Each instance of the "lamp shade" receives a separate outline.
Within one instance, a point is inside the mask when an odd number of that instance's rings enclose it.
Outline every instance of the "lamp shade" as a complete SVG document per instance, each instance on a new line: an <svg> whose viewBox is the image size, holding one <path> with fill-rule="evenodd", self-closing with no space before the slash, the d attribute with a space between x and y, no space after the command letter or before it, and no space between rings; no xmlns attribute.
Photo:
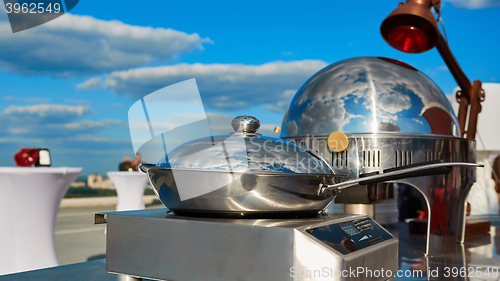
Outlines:
<svg viewBox="0 0 500 281"><path fill-rule="evenodd" d="M407 0L406 4L400 4L382 23L380 28L382 36L387 43L397 50L407 53L419 53L427 51L433 48L437 42L439 32L436 19L430 10L431 4L431 0Z"/></svg>

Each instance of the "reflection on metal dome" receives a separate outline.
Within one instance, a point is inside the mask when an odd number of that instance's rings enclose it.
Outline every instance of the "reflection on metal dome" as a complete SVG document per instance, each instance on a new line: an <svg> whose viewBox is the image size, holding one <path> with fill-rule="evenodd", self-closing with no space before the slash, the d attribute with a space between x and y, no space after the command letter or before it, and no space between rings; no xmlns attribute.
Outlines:
<svg viewBox="0 0 500 281"><path fill-rule="evenodd" d="M429 134L453 136L460 136L458 124L452 108L447 98L434 82L421 72L406 64L392 59L373 57L362 57L349 59L327 66L309 79L296 93L285 116L282 124L281 137L295 137L311 135L327 135L338 130L347 133L387 133L410 134Z"/></svg>
<svg viewBox="0 0 500 281"><path fill-rule="evenodd" d="M263 136L255 132L259 129L260 123L257 118L249 116L238 116L232 120L231 125L235 131L229 135L222 135L202 138L187 142L179 146L167 154L156 166L161 167L168 167L179 169L249 173L311 174L332 175L332 171L325 161L312 151L307 150L291 142L278 138Z"/></svg>

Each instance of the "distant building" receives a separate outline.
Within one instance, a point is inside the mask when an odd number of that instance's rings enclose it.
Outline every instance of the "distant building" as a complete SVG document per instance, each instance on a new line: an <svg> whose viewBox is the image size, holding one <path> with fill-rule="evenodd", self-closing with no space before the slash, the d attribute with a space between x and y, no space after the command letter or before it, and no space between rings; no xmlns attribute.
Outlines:
<svg viewBox="0 0 500 281"><path fill-rule="evenodd" d="M87 184L85 182L81 181L74 181L76 182L72 182L70 185L70 187L75 188L82 188L87 186Z"/></svg>
<svg viewBox="0 0 500 281"><path fill-rule="evenodd" d="M80 176L73 182L70 185L71 188L83 188L87 187L86 177Z"/></svg>
<svg viewBox="0 0 500 281"><path fill-rule="evenodd" d="M104 189L113 189L115 188L112 181L109 179L103 179L102 175L98 174L89 174L87 178L87 186L94 189L99 189L97 188Z"/></svg>

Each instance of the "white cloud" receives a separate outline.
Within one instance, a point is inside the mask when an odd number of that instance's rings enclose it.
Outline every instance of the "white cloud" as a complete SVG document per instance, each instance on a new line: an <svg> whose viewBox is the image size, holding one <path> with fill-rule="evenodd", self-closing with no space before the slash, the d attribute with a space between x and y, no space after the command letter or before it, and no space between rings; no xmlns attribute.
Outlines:
<svg viewBox="0 0 500 281"><path fill-rule="evenodd" d="M97 121L79 120L92 112L88 106L80 105L74 106L51 104L41 104L43 105L21 106L10 106L0 113L0 124L3 124L0 128L0 137L6 136L11 137L15 136L31 138L52 139L56 139L61 137L76 136L84 134L92 134L122 123L121 121L109 119Z"/></svg>
<svg viewBox="0 0 500 281"><path fill-rule="evenodd" d="M411 100L409 96L398 92L394 92L387 91L378 94L376 101L368 98L365 94L365 100L363 104L368 109L376 108L376 113L378 118L383 122L389 122L392 120L398 120L397 113L398 113L408 109L411 107Z"/></svg>
<svg viewBox="0 0 500 281"><path fill-rule="evenodd" d="M102 79L100 78L92 78L78 85L77 84L77 89L96 89L102 87Z"/></svg>
<svg viewBox="0 0 500 281"><path fill-rule="evenodd" d="M60 140L67 142L72 141L86 142L97 143L121 143L130 144L130 140L128 139L112 139L104 137L98 137L91 135L80 135L78 136L65 138Z"/></svg>
<svg viewBox="0 0 500 281"><path fill-rule="evenodd" d="M210 39L206 38L202 39L197 33L189 34L171 29L146 27L130 25L116 20L106 21L87 16L67 14L40 26L13 34L8 21L0 19L0 67L3 71L32 75L50 75L59 77L103 73L135 67L157 61L171 61L176 59L179 55L197 50L203 50L203 43L211 43Z"/></svg>
<svg viewBox="0 0 500 281"><path fill-rule="evenodd" d="M21 97L7 96L3 98L5 99L3 100L10 102L29 103L31 104L36 103L46 103L50 102L50 99L46 98L28 97Z"/></svg>
<svg viewBox="0 0 500 281"><path fill-rule="evenodd" d="M289 89L284 91L281 96L281 99L275 102L277 103L273 104L270 104L266 105L266 109L279 112L285 112L288 108L290 102L297 91Z"/></svg>
<svg viewBox="0 0 500 281"><path fill-rule="evenodd" d="M110 74L100 83L101 87L110 89L117 93L137 99L166 86L182 81L195 78L199 88L204 105L210 108L227 109L241 108L259 105L263 105L273 110L284 111L294 93L309 77L322 68L326 66L325 62L317 60L303 60L287 62L280 61L257 65L231 64L180 64L168 66L140 68L123 71L117 71ZM93 78L79 85L80 89L94 89L98 85L97 80Z"/></svg>
<svg viewBox="0 0 500 281"><path fill-rule="evenodd" d="M449 2L454 6L458 8L475 9L479 9L495 7L500 7L500 0L445 0L443 1Z"/></svg>
<svg viewBox="0 0 500 281"><path fill-rule="evenodd" d="M25 134L30 132L30 129L26 128L9 128L7 129L9 133L14 135Z"/></svg>
<svg viewBox="0 0 500 281"><path fill-rule="evenodd" d="M96 121L85 120L78 122L69 123L61 124L51 124L46 127L68 130L83 130L101 128L107 128L113 125L122 123L123 122L119 120L107 119L106 120Z"/></svg>
<svg viewBox="0 0 500 281"><path fill-rule="evenodd" d="M90 107L82 105L74 106L51 104L39 104L41 105L19 106L10 106L3 111L0 116L8 116L12 118L34 118L38 119L45 118L64 118L66 122L70 118L80 117L90 112Z"/></svg>

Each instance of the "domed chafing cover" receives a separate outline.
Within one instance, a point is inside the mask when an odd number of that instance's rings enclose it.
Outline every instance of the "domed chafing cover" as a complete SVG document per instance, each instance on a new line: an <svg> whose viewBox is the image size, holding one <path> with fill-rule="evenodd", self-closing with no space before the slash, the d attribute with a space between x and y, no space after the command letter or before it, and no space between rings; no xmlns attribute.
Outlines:
<svg viewBox="0 0 500 281"><path fill-rule="evenodd" d="M292 100L282 123L281 137L297 137L311 135L327 135L336 131L341 131L345 133L387 133L410 134L429 134L453 136L460 137L458 123L448 99L434 82L420 71L404 63L391 59L375 57L359 57L345 60L328 66L323 69L310 78L298 91Z"/></svg>

